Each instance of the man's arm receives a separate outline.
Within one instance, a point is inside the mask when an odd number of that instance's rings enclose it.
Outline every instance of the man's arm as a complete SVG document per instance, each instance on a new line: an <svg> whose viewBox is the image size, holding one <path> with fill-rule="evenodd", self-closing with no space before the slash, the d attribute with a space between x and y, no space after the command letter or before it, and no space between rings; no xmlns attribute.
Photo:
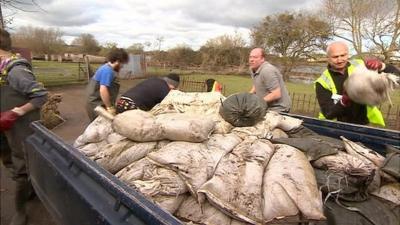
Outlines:
<svg viewBox="0 0 400 225"><path fill-rule="evenodd" d="M108 90L108 87L104 85L100 85L100 89L99 90L101 99L104 104L106 108L113 106L111 102L111 98L110 94Z"/></svg>
<svg viewBox="0 0 400 225"><path fill-rule="evenodd" d="M265 95L263 99L268 103L272 102L281 98L281 88L279 87L277 87L268 94L266 96Z"/></svg>
<svg viewBox="0 0 400 225"><path fill-rule="evenodd" d="M336 105L332 99L332 92L323 88L319 83L316 83L316 95L321 111L324 115L326 119L332 119L337 118L337 117L342 115L345 111L346 107L342 105L339 100Z"/></svg>

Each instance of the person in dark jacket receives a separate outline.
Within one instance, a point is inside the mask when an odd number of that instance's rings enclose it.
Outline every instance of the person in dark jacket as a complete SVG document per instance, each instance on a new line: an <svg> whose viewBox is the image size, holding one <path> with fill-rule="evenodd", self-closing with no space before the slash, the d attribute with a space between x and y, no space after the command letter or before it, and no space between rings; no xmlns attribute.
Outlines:
<svg viewBox="0 0 400 225"><path fill-rule="evenodd" d="M117 102L117 113L121 113L128 110L136 109L140 109L146 111L151 110L154 106L162 101L168 94L170 90L177 89L179 85L180 79L178 74L172 73L164 77L160 78L156 77L147 79L143 81L134 87L131 88L123 94Z"/></svg>
<svg viewBox="0 0 400 225"><path fill-rule="evenodd" d="M11 152L11 170L13 178L16 182L16 189L15 200L16 212L11 221L11 225L23 225L27 223L26 204L33 190L29 180L26 164L24 142L25 140L32 132L29 125L32 122L40 119L40 109L47 100L47 91L41 84L37 82L32 71L32 67L26 59L21 58L17 58L10 53L11 45L11 41L3 42L5 37L9 36L7 31L0 29L2 40L1 39L0 60L1 84L0 88L1 96L0 130L7 139L7 143L1 142L1 150L9 148ZM3 43L9 43L7 46Z"/></svg>
<svg viewBox="0 0 400 225"><path fill-rule="evenodd" d="M115 73L119 72L123 65L127 63L129 58L128 53L123 49L116 48L111 51L108 56L108 62L98 68L96 72L92 78L89 82L87 86L87 101L86 108L89 119L93 121L97 116L93 110L98 106L103 106L107 111L113 115L115 115L116 111L114 104L118 95L120 86L116 79L116 75Z"/></svg>
<svg viewBox="0 0 400 225"><path fill-rule="evenodd" d="M390 73L400 75L400 71L392 65L386 64L375 58L368 58L364 60L358 59L349 60L349 51L346 43L338 41L330 44L327 49L328 64L327 68L315 82L315 87L316 95L320 108L319 119L325 119L336 120L344 122L366 125L370 123L382 126L385 125L382 114L377 107L362 105L351 101L344 91L343 85L348 76L351 75L357 65L364 65L368 69L380 72Z"/></svg>

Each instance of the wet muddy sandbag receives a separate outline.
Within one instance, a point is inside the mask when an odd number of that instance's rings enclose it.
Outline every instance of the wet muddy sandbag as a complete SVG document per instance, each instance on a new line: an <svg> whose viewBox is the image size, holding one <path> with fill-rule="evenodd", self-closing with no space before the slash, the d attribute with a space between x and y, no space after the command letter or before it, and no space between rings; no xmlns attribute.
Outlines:
<svg viewBox="0 0 400 225"><path fill-rule="evenodd" d="M119 134L115 132L114 132L110 134L109 134L106 139L107 143L116 143L121 141L127 139L126 137Z"/></svg>
<svg viewBox="0 0 400 225"><path fill-rule="evenodd" d="M231 218L223 213L217 208L216 208L206 201L202 204L199 204L196 199L191 196L186 198L181 205L175 214L179 218L183 221L190 221L201 224L208 225L231 225Z"/></svg>
<svg viewBox="0 0 400 225"><path fill-rule="evenodd" d="M192 195L196 197L199 201L203 201L205 198L198 198L197 190L209 179L220 159L226 153L222 150L214 149L208 149L206 143L193 143L176 141L178 142L172 142L156 152L153 152L148 155L148 158L161 165L177 172L184 181Z"/></svg>
<svg viewBox="0 0 400 225"><path fill-rule="evenodd" d="M224 119L231 124L236 127L243 127L252 126L264 118L266 111L267 106L265 101L254 94L246 93L241 93L237 94L234 94L230 96L223 102L219 112Z"/></svg>
<svg viewBox="0 0 400 225"><path fill-rule="evenodd" d="M324 211L327 218L326 223L318 223L318 225L386 225L398 225L400 218L400 207L395 207L389 202L385 201L373 196L372 196L365 201L358 202L354 202L340 201L338 202L333 199L328 200L325 204Z"/></svg>
<svg viewBox="0 0 400 225"><path fill-rule="evenodd" d="M178 174L170 169L163 168L159 166L149 169L144 171L144 175L140 180L136 180L130 183L129 185L134 187L142 193L147 196L153 196L161 194L161 195L176 196L187 192L188 189L183 181Z"/></svg>
<svg viewBox="0 0 400 225"><path fill-rule="evenodd" d="M208 116L183 113L171 113L167 114L163 114L156 116L156 123L159 124L162 130L164 139L168 139L174 141L200 142L207 140L210 135L214 129L215 124L214 121L207 117Z"/></svg>
<svg viewBox="0 0 400 225"><path fill-rule="evenodd" d="M112 126L117 133L130 139L131 140L139 142L156 141L164 139L161 127L156 121L155 117L151 114L147 112L140 110L129 110L116 115L112 123Z"/></svg>
<svg viewBox="0 0 400 225"><path fill-rule="evenodd" d="M274 148L270 141L258 139L255 137L249 137L233 149L233 151L223 157L218 165L213 177L202 186L199 192L205 194L210 202L221 210L227 213L236 219L254 224L262 222L262 210L261 212L262 199L261 195L262 191L262 178L264 170L270 158L274 152Z"/></svg>
<svg viewBox="0 0 400 225"><path fill-rule="evenodd" d="M287 116L282 115L282 117L279 121L277 125L277 127L281 129L286 132L296 129L300 127L303 121L299 119L293 117Z"/></svg>
<svg viewBox="0 0 400 225"><path fill-rule="evenodd" d="M283 130L279 128L276 128L271 131L272 137L272 139L281 138L287 138L289 137Z"/></svg>
<svg viewBox="0 0 400 225"><path fill-rule="evenodd" d="M100 151L93 159L104 168L113 174L132 163L146 156L150 152L154 150L157 142L150 142L138 143L126 140L117 143L109 144L105 145Z"/></svg>
<svg viewBox="0 0 400 225"><path fill-rule="evenodd" d="M273 135L268 122L264 120L259 122L256 125L248 127L236 127L232 129L231 133L233 133L239 136L240 138L245 139L249 137L249 136L253 136L258 138L261 139L270 139L272 136Z"/></svg>
<svg viewBox="0 0 400 225"><path fill-rule="evenodd" d="M150 197L155 203L165 210L166 210L170 213L173 214L178 210L180 206L187 196L187 195L170 196L164 195L159 195L161 194Z"/></svg>
<svg viewBox="0 0 400 225"><path fill-rule="evenodd" d="M399 181L400 181L400 150L394 148L394 147L387 149L387 152L385 160L383 163L382 167L382 171L392 176Z"/></svg>
<svg viewBox="0 0 400 225"><path fill-rule="evenodd" d="M93 143L100 142L106 139L111 132L112 134L113 130L110 121L100 116L98 116L95 120L88 125L85 130L75 141L73 145L75 147L80 147L88 143Z"/></svg>
<svg viewBox="0 0 400 225"><path fill-rule="evenodd" d="M240 137L232 133L228 133L230 134L215 134L211 135L208 141L206 141L207 148L211 149L213 148L218 150L222 150L224 153L228 153L230 152L242 141Z"/></svg>
<svg viewBox="0 0 400 225"><path fill-rule="evenodd" d="M225 98L221 93L217 92L183 92L176 90L171 90L168 95L164 98L162 102L155 106L153 108L150 112L155 115L167 113L194 113L198 114L207 115L218 114L221 103Z"/></svg>
<svg viewBox="0 0 400 225"><path fill-rule="evenodd" d="M309 136L300 138L274 138L271 140L273 143L284 144L289 145L298 149L305 153L309 161L312 161L318 159L323 156L335 154L339 151L344 150L344 146L342 142L336 139L324 136L318 135L313 136Z"/></svg>
<svg viewBox="0 0 400 225"><path fill-rule="evenodd" d="M146 157L143 158L130 164L119 171L115 174L116 177L130 186L134 182L132 181L138 180L143 178L145 171L150 170L152 170L158 166L153 162Z"/></svg>
<svg viewBox="0 0 400 225"><path fill-rule="evenodd" d="M263 181L263 218L264 222L269 222L278 219L282 219L286 217L292 217L301 214L305 220L324 220L321 195L318 189L313 169L309 163L305 155L300 151L288 145L277 144L275 147L275 153L270 160L264 174Z"/></svg>
<svg viewBox="0 0 400 225"><path fill-rule="evenodd" d="M306 137L308 136L319 135L310 129L302 125L297 128L290 131L286 132L287 133L289 137L294 138Z"/></svg>
<svg viewBox="0 0 400 225"><path fill-rule="evenodd" d="M365 159L373 163L376 167L380 167L383 165L385 158L381 155L375 151L372 150L360 144L358 144L345 138L346 137L340 136L344 143L345 147L345 148L348 153L361 159Z"/></svg>
<svg viewBox="0 0 400 225"><path fill-rule="evenodd" d="M323 170L314 168L316 178L318 185L325 196L330 195L335 198L342 200L351 201L362 201L367 200L369 196L367 190L368 185L371 181L372 177L358 176L354 176L343 173L338 172L334 172L327 170Z"/></svg>
<svg viewBox="0 0 400 225"><path fill-rule="evenodd" d="M387 184L381 187L377 190L371 193L371 194L376 196L394 203L395 205L400 206L400 183L396 182L398 183L395 183Z"/></svg>
<svg viewBox="0 0 400 225"><path fill-rule="evenodd" d="M103 146L107 144L108 143L104 140L100 142L88 143L79 147L76 148L83 153L86 156L90 158L94 157L102 148Z"/></svg>

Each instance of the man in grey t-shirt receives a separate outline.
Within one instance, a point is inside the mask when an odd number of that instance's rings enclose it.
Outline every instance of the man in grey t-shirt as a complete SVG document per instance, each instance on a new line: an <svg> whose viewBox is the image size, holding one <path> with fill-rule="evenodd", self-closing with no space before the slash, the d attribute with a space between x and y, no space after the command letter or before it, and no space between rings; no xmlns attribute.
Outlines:
<svg viewBox="0 0 400 225"><path fill-rule="evenodd" d="M260 48L255 48L250 52L249 59L252 81L253 79L253 86L249 93L254 93L258 96L266 101L268 105L268 109L273 111L284 112L289 112L291 105L291 101L288 92L284 83L282 75L276 67L265 61L265 51Z"/></svg>

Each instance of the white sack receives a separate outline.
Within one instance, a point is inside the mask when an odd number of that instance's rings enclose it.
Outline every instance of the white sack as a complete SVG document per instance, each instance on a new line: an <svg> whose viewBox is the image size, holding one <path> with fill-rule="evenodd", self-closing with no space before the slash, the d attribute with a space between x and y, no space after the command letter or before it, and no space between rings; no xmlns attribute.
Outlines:
<svg viewBox="0 0 400 225"><path fill-rule="evenodd" d="M129 110L116 115L112 123L114 130L121 135L126 137L131 140L139 142L154 141L160 140L164 139L163 136L161 127L156 121L155 117L151 114L147 112L140 110Z"/></svg>
<svg viewBox="0 0 400 225"><path fill-rule="evenodd" d="M113 132L112 126L110 121L100 116L98 116L95 120L88 125L85 130L75 141L73 145L75 147L80 147L88 143L95 143L100 142L106 139L109 134Z"/></svg>
<svg viewBox="0 0 400 225"><path fill-rule="evenodd" d="M202 186L198 192L206 195L208 200L220 209L237 219L254 224L262 222L262 215L261 206L262 202L261 198L262 176L266 165L274 152L274 148L270 141L258 139L254 137L249 137L233 149L231 153L224 156L218 165L213 177Z"/></svg>
<svg viewBox="0 0 400 225"><path fill-rule="evenodd" d="M163 132L163 137L170 140L177 141L197 142L201 142L207 140L214 128L215 124L211 119L205 116L183 113L170 113L168 114L163 114L156 116L156 124L159 124Z"/></svg>
<svg viewBox="0 0 400 225"><path fill-rule="evenodd" d="M302 216L308 220L321 220L325 219L323 212L323 206L321 198L321 194L318 189L314 172L305 155L300 151L288 145L278 144L274 146L276 150L267 167L263 179L263 218L265 223L277 219L295 216L301 212Z"/></svg>
<svg viewBox="0 0 400 225"><path fill-rule="evenodd" d="M157 142L136 143L131 141L126 140L121 142L105 145L95 157L95 161L111 173L115 173L132 163L146 156L150 152L154 150Z"/></svg>

